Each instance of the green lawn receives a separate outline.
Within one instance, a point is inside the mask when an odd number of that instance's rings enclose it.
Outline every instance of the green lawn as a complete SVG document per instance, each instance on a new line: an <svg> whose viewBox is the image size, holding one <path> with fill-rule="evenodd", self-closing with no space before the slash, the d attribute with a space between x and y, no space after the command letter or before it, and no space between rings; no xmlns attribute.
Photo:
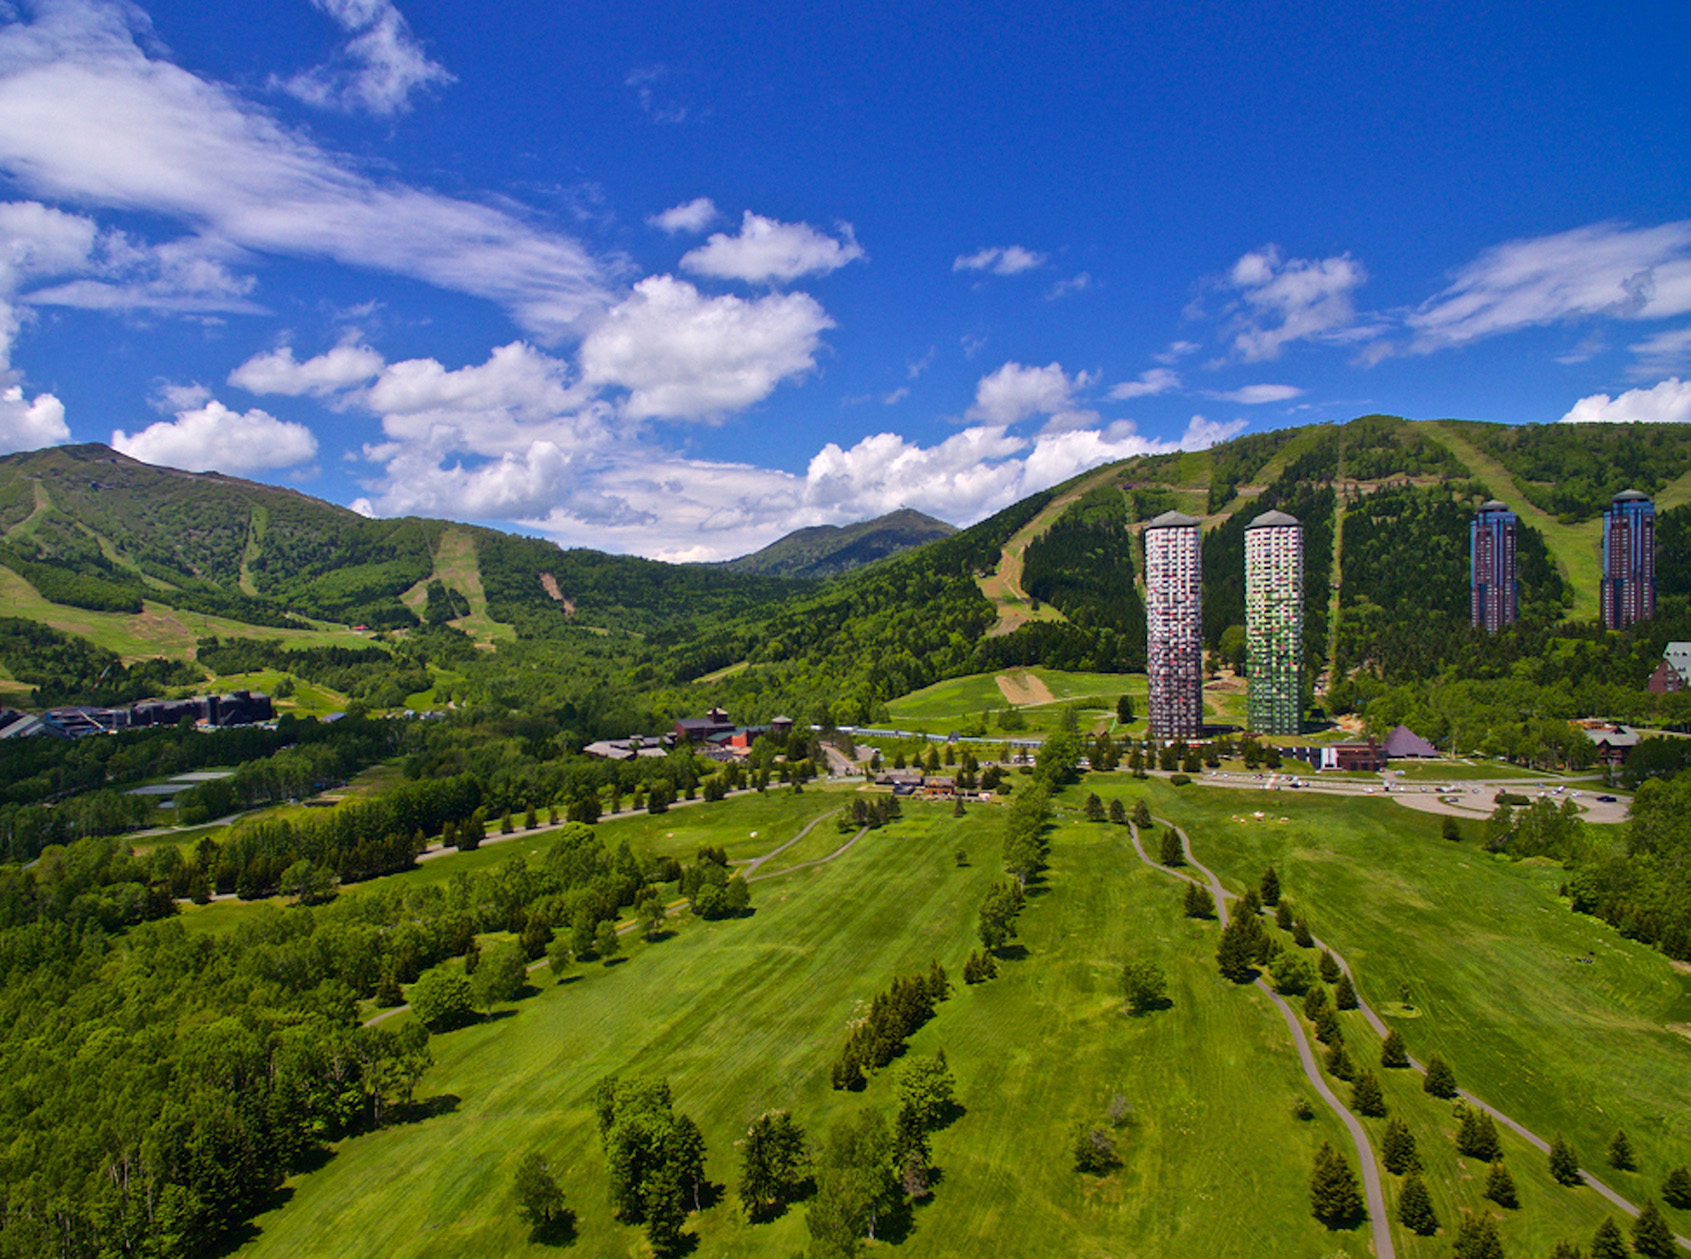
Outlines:
<svg viewBox="0 0 1691 1259"><path fill-rule="evenodd" d="M1197 855L1240 891L1272 862L1288 895L1356 969L1360 989L1375 1004L1397 1000L1405 984L1422 1015L1401 1026L1412 1055L1444 1054L1461 1082L1546 1138L1561 1129L1587 1165L1633 1199L1656 1192L1662 1175L1691 1157L1691 975L1594 919L1573 914L1555 892L1566 874L1543 859L1517 863L1439 838L1440 819L1379 800L1313 797L1276 801L1264 822L1249 818L1256 798L1219 791L1182 792L1154 782L1156 808L1189 829ZM1641 1173L1621 1173L1599 1165L1614 1129L1625 1128L1638 1152Z"/></svg>
<svg viewBox="0 0 1691 1259"><path fill-rule="evenodd" d="M832 1092L826 1072L858 1005L896 976L940 958L955 977L973 944L973 912L993 871L999 824L986 809L956 821L944 806L912 806L907 821L868 836L842 860L756 886L750 920L684 925L673 940L632 946L626 965L584 967L562 987L540 972L540 991L507 1017L436 1038L420 1096L455 1098L451 1114L344 1142L324 1168L297 1179L287 1204L260 1219L248 1255L486 1255L530 1252L506 1194L517 1158L536 1147L555 1163L580 1227L572 1253L595 1257L645 1254L641 1234L610 1219L604 1171L586 1101L594 1081L608 1071L667 1075L679 1106L699 1120L709 1145L709 1172L731 1195L693 1221L701 1255L791 1255L805 1244L802 1207L770 1225L748 1226L733 1201L734 1140L762 1108L786 1106L815 1133L859 1106L889 1107L890 1081L873 1079L863 1097ZM1235 989L1213 975L1213 926L1183 920L1167 879L1137 862L1118 828L1075 824L1059 830L1049 882L1022 917L1027 959L1006 963L998 981L957 992L912 1042L913 1053L945 1047L967 1112L933 1142L944 1179L898 1249L907 1255L1367 1255L1366 1231L1329 1235L1308 1216L1306 1179L1314 1145L1342 1134L1328 1115L1302 1125L1288 1115L1292 1098L1307 1092L1280 1017L1260 994ZM1072 1123L1097 1118L1117 1090L1133 1101L1135 1119L1123 1132L1124 1167L1101 1181L1074 1174L1066 1151ZM1121 1014L1116 975L1127 954L1157 958L1169 971L1172 1008L1140 1020ZM955 866L958 845L978 851L974 865Z"/></svg>
<svg viewBox="0 0 1691 1259"><path fill-rule="evenodd" d="M1077 703L1082 731L1114 724L1115 702L1121 694L1132 696L1141 727L1146 706L1147 680L1143 674L1070 673L1036 666L950 679L912 693L888 704L889 723L899 728L941 734L972 728L988 710L996 712L1013 707L996 681L1001 676L1010 680L1014 692L1039 696L1014 706L1026 720L1024 729L1005 731L994 720L988 723L987 736L1010 738L1052 733L1060 728L1063 707Z"/></svg>

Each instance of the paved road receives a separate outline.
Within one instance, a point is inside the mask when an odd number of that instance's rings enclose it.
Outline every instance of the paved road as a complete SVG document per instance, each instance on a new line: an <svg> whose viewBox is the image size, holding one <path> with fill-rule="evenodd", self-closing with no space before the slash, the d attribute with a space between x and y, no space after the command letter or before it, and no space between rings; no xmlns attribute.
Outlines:
<svg viewBox="0 0 1691 1259"><path fill-rule="evenodd" d="M1437 784L1391 780L1390 791L1384 790L1388 780L1333 779L1302 768L1287 772L1255 774L1237 771L1206 771L1192 780L1201 786L1298 794L1304 793L1385 798L1412 809L1478 822L1488 818L1495 808L1493 797L1501 790L1529 796L1544 794L1557 803L1571 798L1586 821L1601 824L1617 824L1627 820L1630 798L1623 795L1610 802L1598 801L1597 796L1611 794L1602 786L1601 777L1575 778L1452 780L1453 792L1437 791ZM1296 789L1288 785L1294 777L1302 785ZM1556 788L1568 788L1562 795L1555 794ZM1154 776L1168 777L1166 772L1157 771Z"/></svg>
<svg viewBox="0 0 1691 1259"><path fill-rule="evenodd" d="M1371 1173L1377 1182L1378 1176L1361 1126L1328 1090L1315 1067L1308 1043L1294 1014L1261 977L1256 983L1280 1004L1293 1030L1306 1071L1326 1100L1345 1117L1363 1158L1365 1183ZM1467 1090L1458 1090L1459 1096L1469 1104L1483 1110L1547 1156L1551 1145L1518 1121ZM1313 944L1330 952L1357 989L1360 1010L1375 1033L1384 1039L1390 1029L1379 1015L1363 998L1348 961L1330 945L1316 936ZM1177 828L1189 864L1208 878L1223 928L1226 924L1225 899L1231 899L1214 874L1194 859L1187 834ZM1583 1182L1628 1216L1637 1217L1640 1208L1586 1170L1581 1171ZM1134 846L1142 860L1153 867L1190 882L1199 882L1151 860L1142 846L1136 828L1130 827ZM1691 1252L1691 1239L1675 1234L1675 1241L1680 1248ZM1377 1215L1372 1192L1369 1197L1370 1215L1383 1221L1383 1205ZM1411 1056L1411 1068L1424 1076L1426 1065ZM1393 1252L1378 1249L1380 1228L1376 1226L1377 1255L1385 1259ZM1162 819L1155 819L1163 825L1171 825Z"/></svg>
<svg viewBox="0 0 1691 1259"><path fill-rule="evenodd" d="M1378 1167L1366 1131L1356 1117L1331 1090L1316 1060L1301 1022L1289 1004L1260 976L1255 983L1280 1009L1295 1043L1304 1072L1318 1094L1342 1120L1350 1134L1357 1153L1377 1259L1395 1259L1396 1253ZM1231 897L1215 874L1196 861L1186 833L1176 826L1188 865L1203 875L1214 899L1220 924L1224 930L1228 920L1227 902ZM1203 883L1151 860L1141 844L1137 828L1130 823L1130 832L1134 846L1142 860L1153 868L1188 882ZM1164 819L1153 819L1163 825L1173 826Z"/></svg>

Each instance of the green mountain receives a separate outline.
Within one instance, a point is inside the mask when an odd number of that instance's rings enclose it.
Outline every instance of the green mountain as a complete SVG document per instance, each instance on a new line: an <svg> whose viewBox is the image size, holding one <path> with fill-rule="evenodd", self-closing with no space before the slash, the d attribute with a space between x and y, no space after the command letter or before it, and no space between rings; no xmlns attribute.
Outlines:
<svg viewBox="0 0 1691 1259"><path fill-rule="evenodd" d="M957 532L956 527L913 509L905 508L871 520L845 526L821 525L798 530L751 554L727 562L720 566L734 572L814 578L826 578L841 574Z"/></svg>

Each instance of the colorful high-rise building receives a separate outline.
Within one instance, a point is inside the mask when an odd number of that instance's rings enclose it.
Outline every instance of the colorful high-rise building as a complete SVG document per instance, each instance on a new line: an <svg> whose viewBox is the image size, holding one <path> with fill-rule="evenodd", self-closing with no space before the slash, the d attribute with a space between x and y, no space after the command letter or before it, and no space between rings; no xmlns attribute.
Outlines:
<svg viewBox="0 0 1691 1259"><path fill-rule="evenodd" d="M1471 588L1471 625L1495 632L1516 621L1518 597L1517 543L1518 517L1503 502L1494 499L1482 504L1470 530Z"/></svg>
<svg viewBox="0 0 1691 1259"><path fill-rule="evenodd" d="M1148 726L1150 737L1167 739L1197 737L1203 730L1200 521L1188 515L1170 510L1149 521L1144 532L1149 676Z"/></svg>
<svg viewBox="0 0 1691 1259"><path fill-rule="evenodd" d="M1245 535L1245 601L1248 672L1247 720L1250 731L1269 734L1297 734L1301 731L1304 573L1303 529L1297 518L1278 510L1263 513L1247 525Z"/></svg>
<svg viewBox="0 0 1691 1259"><path fill-rule="evenodd" d="M1604 624L1610 629L1622 629L1635 622L1654 619L1656 602L1655 545L1655 511L1652 499L1637 490L1627 490L1615 495L1604 515L1603 544L1603 576L1601 584L1601 611Z"/></svg>

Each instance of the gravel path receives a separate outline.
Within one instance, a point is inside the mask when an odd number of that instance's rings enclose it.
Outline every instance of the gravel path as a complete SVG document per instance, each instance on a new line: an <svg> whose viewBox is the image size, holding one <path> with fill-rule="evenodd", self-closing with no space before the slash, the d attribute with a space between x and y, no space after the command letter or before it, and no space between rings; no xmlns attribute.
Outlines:
<svg viewBox="0 0 1691 1259"><path fill-rule="evenodd" d="M1255 983L1279 1008L1293 1037L1305 1075L1318 1094L1342 1120L1350 1134L1357 1153L1377 1259L1397 1259L1378 1167L1366 1131L1356 1117L1331 1090L1317 1062L1301 1022L1290 1005L1260 976ZM1180 838L1188 865L1203 875L1214 899L1220 925L1224 930L1228 921L1227 901L1232 898L1215 874L1199 863L1192 854L1189 838L1181 828L1173 827ZM1146 864L1169 875L1202 886L1201 881L1152 861L1143 849L1136 826L1130 824L1130 832L1135 849ZM1153 819L1162 825L1173 826L1164 819Z"/></svg>

